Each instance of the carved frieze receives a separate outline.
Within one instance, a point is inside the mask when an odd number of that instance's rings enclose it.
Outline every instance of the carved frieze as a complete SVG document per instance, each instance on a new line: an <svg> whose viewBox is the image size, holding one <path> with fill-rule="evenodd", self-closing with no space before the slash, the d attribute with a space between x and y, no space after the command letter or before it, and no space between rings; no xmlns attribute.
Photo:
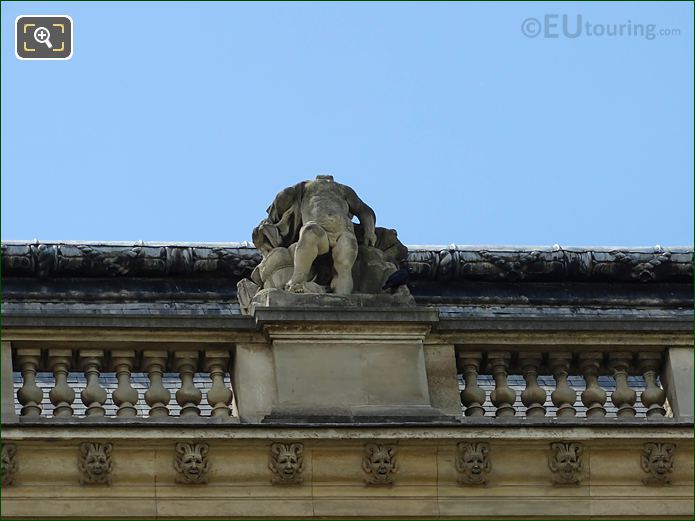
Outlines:
<svg viewBox="0 0 695 521"><path fill-rule="evenodd" d="M671 252L665 251L655 251L653 254L645 256L639 256L630 255L624 252L618 251L612 253L615 261L626 265L630 268L629 277L645 282L653 281L657 276L657 271L658 267L670 261L671 257Z"/></svg>
<svg viewBox="0 0 695 521"><path fill-rule="evenodd" d="M162 245L145 245L141 243L129 245L104 244L42 243L37 242L29 244L2 244L1 252L3 273L7 275L47 277L63 276L110 277L127 277L131 276L162 277L184 274L208 273L238 278L250 275L261 259L260 253L252 247L229 247Z"/></svg>

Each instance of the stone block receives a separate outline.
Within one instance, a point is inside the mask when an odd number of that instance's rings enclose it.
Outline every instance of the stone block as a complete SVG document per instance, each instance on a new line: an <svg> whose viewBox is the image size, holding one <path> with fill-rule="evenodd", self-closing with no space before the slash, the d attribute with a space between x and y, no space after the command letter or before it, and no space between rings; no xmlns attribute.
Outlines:
<svg viewBox="0 0 695 521"><path fill-rule="evenodd" d="M13 380L13 368L11 346L11 342L3 341L1 344L2 355L1 362L2 366L1 385L1 402L2 412L1 419L2 423L17 421L18 417L15 411Z"/></svg>
<svg viewBox="0 0 695 521"><path fill-rule="evenodd" d="M674 417L679 419L693 421L694 415L693 385L694 377L693 369L694 363L694 356L692 347L672 347L668 349L666 361L662 376L667 393L669 403L673 411Z"/></svg>
<svg viewBox="0 0 695 521"><path fill-rule="evenodd" d="M453 417L461 417L462 411L454 348L451 344L438 345L434 344L424 344L424 353L430 399L432 406Z"/></svg>

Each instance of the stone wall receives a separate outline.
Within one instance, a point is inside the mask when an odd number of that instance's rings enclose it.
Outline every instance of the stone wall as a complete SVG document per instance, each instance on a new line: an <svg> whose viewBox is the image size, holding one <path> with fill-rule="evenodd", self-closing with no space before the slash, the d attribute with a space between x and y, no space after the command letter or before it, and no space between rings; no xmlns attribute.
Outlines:
<svg viewBox="0 0 695 521"><path fill-rule="evenodd" d="M16 441L18 466L15 485L3 488L2 517L176 517L182 518L277 517L363 517L492 518L526 516L537 518L579 517L644 518L649 516L688 519L693 509L693 446L690 427L653 428L627 427L536 426L526 427L356 427L195 428L85 428L65 427L37 429L10 427L3 433ZM174 466L175 444L185 439L209 444L208 484L181 484ZM83 441L113 443L111 484L81 484L77 449ZM302 443L301 483L272 483L275 475L269 468L272 443ZM580 443L584 449L577 484L557 484L549 463L552 442ZM645 484L650 475L642 469L641 460L645 444L654 440L675 445L670 483ZM484 473L486 484L469 484L456 464L460 443L487 442L490 470ZM369 484L363 464L366 444L395 447L392 484Z"/></svg>

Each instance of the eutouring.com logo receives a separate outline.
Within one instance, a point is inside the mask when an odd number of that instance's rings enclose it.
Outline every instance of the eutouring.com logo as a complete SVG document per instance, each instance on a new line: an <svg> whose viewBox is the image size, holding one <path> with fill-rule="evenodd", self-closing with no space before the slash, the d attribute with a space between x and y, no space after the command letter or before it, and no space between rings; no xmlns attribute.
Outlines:
<svg viewBox="0 0 695 521"><path fill-rule="evenodd" d="M559 14L546 14L539 18L531 17L524 19L521 25L521 33L529 38L541 37L550 39L565 38L573 39L581 37L614 38L640 38L648 40L653 40L658 37L667 37L678 36L682 33L678 28L657 28L656 24L633 23L630 19L623 23L597 23L587 20L580 14L575 15Z"/></svg>

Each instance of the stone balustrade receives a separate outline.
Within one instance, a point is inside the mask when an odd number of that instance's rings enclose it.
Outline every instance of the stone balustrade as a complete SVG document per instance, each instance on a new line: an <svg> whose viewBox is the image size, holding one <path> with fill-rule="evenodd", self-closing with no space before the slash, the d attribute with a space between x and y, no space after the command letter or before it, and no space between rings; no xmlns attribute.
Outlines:
<svg viewBox="0 0 695 521"><path fill-rule="evenodd" d="M465 417L473 418L487 416L502 418L518 417L533 418L555 417L559 419L584 418L591 420L614 417L619 420L640 417L650 420L674 416L667 395L674 401L677 392L676 385L662 387L662 382L667 382L668 353L664 351L592 350L571 351L475 350L459 346L456 353L458 373L462 376L464 386L460 395ZM486 383L492 380L495 384L486 392Z"/></svg>
<svg viewBox="0 0 695 521"><path fill-rule="evenodd" d="M91 418L117 417L122 418L146 417L160 419L178 415L183 418L202 417L201 406L206 409L204 416L215 418L231 418L233 393L229 385L230 351L228 347L207 347L203 350L186 347L160 345L143 349L125 348L108 348L22 347L12 348L13 364L20 377L20 385L16 393L20 416L27 418L49 417L54 418L72 418L76 416ZM140 384L146 380L146 390L143 395L132 384L136 378ZM47 394L52 407L45 407L45 383L52 386ZM82 406L74 402L78 396Z"/></svg>
<svg viewBox="0 0 695 521"><path fill-rule="evenodd" d="M11 350L14 369L16 413L23 418L66 419L79 417L113 419L164 419L168 418L238 420L236 413L238 405L232 390L234 344L201 344L198 349L189 343L112 345L102 348L80 346L72 348L50 342L41 347L13 344ZM462 413L457 419L467 423L483 416L522 420L580 419L599 420L603 418L659 420L679 415L680 404L693 400L685 388L678 391L677 379L668 376L679 368L671 362L669 350L629 349L623 346L619 350L583 348L575 352L564 346L562 351L546 351L539 346L512 349L480 348L458 345L456 349L456 371L460 377ZM245 421L257 422L260 418Z"/></svg>

